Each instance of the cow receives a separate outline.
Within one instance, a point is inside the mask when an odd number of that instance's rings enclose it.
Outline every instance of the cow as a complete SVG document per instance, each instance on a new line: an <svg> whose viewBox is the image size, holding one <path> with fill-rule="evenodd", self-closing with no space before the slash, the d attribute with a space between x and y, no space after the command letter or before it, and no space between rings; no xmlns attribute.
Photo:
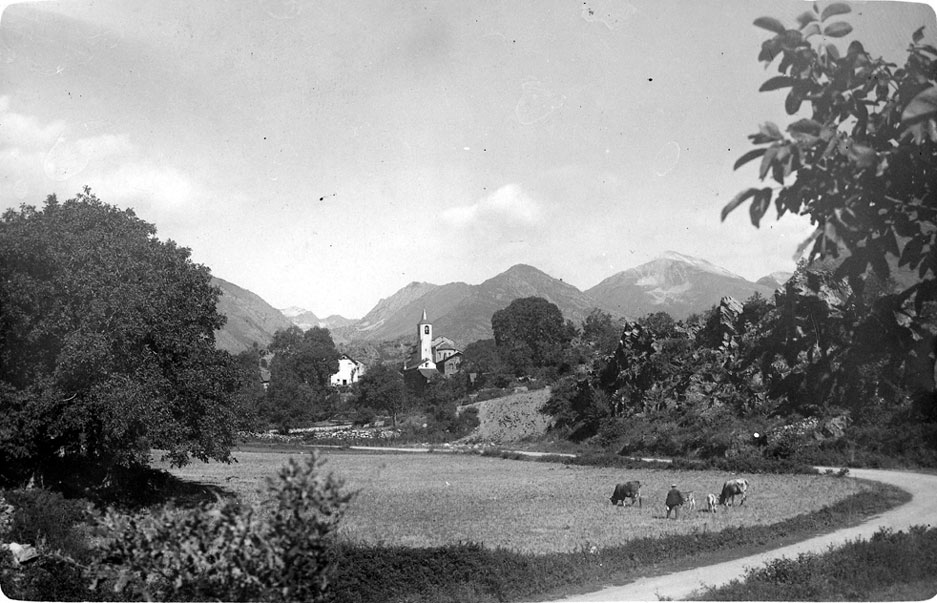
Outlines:
<svg viewBox="0 0 937 603"><path fill-rule="evenodd" d="M617 505L624 506L623 503L626 498L631 499L631 507L637 502L640 508L642 507L641 486L641 481L629 481L625 483L620 483L615 486L613 494L610 498L613 505Z"/></svg>
<svg viewBox="0 0 937 603"><path fill-rule="evenodd" d="M683 505L686 509L691 510L695 510L697 505L694 492L691 491L684 494L684 501Z"/></svg>
<svg viewBox="0 0 937 603"><path fill-rule="evenodd" d="M717 497L714 493L708 493L706 499L707 503L707 507L710 513L716 513Z"/></svg>
<svg viewBox="0 0 937 603"><path fill-rule="evenodd" d="M746 494L749 484L746 478L738 478L725 481L719 498L719 504L727 507L730 503L734 505L734 500L736 496L741 496L740 506L743 505L746 499Z"/></svg>

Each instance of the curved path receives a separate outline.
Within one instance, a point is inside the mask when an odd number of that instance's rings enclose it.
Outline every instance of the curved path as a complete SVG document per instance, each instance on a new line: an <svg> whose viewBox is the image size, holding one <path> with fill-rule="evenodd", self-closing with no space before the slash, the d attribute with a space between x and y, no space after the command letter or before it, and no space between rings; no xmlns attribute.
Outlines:
<svg viewBox="0 0 937 603"><path fill-rule="evenodd" d="M562 601L657 601L663 598L678 600L687 599L703 586L719 586L742 576L747 567L760 567L770 560L782 557L794 558L801 553L812 552L823 553L832 545L839 545L858 538L867 539L882 527L905 530L910 526L937 523L937 475L867 469L850 469L850 476L883 482L896 486L912 494L912 501L876 516L857 526L840 530L768 552L722 563L650 578L641 578L626 585L606 588L599 591L572 596Z"/></svg>

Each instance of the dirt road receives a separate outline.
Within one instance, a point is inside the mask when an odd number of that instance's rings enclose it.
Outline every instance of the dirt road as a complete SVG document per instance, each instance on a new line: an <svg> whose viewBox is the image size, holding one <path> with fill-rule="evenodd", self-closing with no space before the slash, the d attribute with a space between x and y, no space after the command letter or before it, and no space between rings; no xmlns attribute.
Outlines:
<svg viewBox="0 0 937 603"><path fill-rule="evenodd" d="M606 588L595 592L577 595L561 601L657 601L664 597L682 601L691 598L694 592L704 585L721 585L741 576L747 567L759 567L769 560L782 557L792 558L803 552L824 552L832 545L859 538L867 539L881 527L903 530L913 525L937 524L937 475L930 475L892 471L864 469L851 469L850 476L879 481L896 486L912 494L913 498L910 502L877 516L858 526L841 530L768 552L731 561L651 578L643 578L626 585Z"/></svg>

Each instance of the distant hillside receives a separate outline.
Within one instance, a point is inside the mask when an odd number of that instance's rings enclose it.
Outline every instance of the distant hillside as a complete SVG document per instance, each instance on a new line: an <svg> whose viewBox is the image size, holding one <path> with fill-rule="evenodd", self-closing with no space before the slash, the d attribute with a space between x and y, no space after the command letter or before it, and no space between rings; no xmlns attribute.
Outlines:
<svg viewBox="0 0 937 603"><path fill-rule="evenodd" d="M491 318L495 312L506 307L515 299L533 296L543 297L558 306L566 318L581 323L595 303L577 289L530 266L520 264L478 285L470 285L460 282L439 286L422 283L413 283L390 298L384 300L358 324L341 330L341 336L366 341L392 340L404 336L415 335L415 329L425 309L436 334L448 337L463 347L471 342L492 337ZM415 295L420 285L426 290L422 295ZM392 312L390 302L397 307Z"/></svg>
<svg viewBox="0 0 937 603"><path fill-rule="evenodd" d="M727 295L743 301L757 292L766 297L771 297L776 287L752 282L703 260L668 251L660 257L640 266L615 274L584 292L595 300L597 306L608 312L635 318L654 312L665 311L678 321L694 313L705 311Z"/></svg>
<svg viewBox="0 0 937 603"><path fill-rule="evenodd" d="M339 315L332 315L323 319L318 318L313 312L295 306L279 310L291 323L304 331L317 326L331 330L341 328L355 323L358 320L345 318Z"/></svg>
<svg viewBox="0 0 937 603"><path fill-rule="evenodd" d="M375 341L389 340L400 336L403 332L393 335L389 333L401 330L399 324L394 327L383 327L388 320L392 322L401 320L398 315L402 309L406 307L412 302L438 287L434 284L421 282L412 282L388 298L382 298L373 309L366 314L363 318L349 325L332 330L333 340L338 341L352 341L356 340ZM416 316L411 326L414 330L420 316Z"/></svg>
<svg viewBox="0 0 937 603"><path fill-rule="evenodd" d="M498 275L471 288L470 294L450 312L438 314L432 305L426 306L434 326L434 332L449 337L462 346L477 340L493 337L491 318L495 312L506 307L516 299L527 297L541 297L557 306L565 318L581 324L591 309L596 306L595 302L576 288L529 265L519 264Z"/></svg>
<svg viewBox="0 0 937 603"><path fill-rule="evenodd" d="M295 306L279 310L292 324L299 327L304 331L320 324L320 319L312 312Z"/></svg>
<svg viewBox="0 0 937 603"><path fill-rule="evenodd" d="M232 353L238 353L251 347L254 342L265 348L271 341L276 330L289 328L292 324L281 312L271 306L256 294L217 277L212 277L212 284L221 288L222 293L217 306L219 312L228 318L223 328L215 332L216 347Z"/></svg>
<svg viewBox="0 0 937 603"><path fill-rule="evenodd" d="M548 388L512 394L505 397L474 403L461 408L475 407L478 411L479 426L470 434L459 441L462 443L473 443L496 444L516 443L525 439L543 435L551 425L554 418L540 411L549 399L550 392Z"/></svg>
<svg viewBox="0 0 937 603"><path fill-rule="evenodd" d="M774 272L757 280L756 283L775 289L779 288L785 284L794 274L790 272Z"/></svg>
<svg viewBox="0 0 937 603"><path fill-rule="evenodd" d="M789 273L774 273L754 283L704 260L669 251L660 258L610 277L584 292L529 265L519 264L477 285L456 282L440 285L413 281L389 297L382 299L359 321L333 315L323 320L303 308L288 308L279 313L254 294L226 283L230 290L226 315L234 317L219 338L219 347L242 349L252 341L267 345L276 329L295 324L304 329L319 325L329 329L335 342L342 345L406 341L415 336L415 328L425 309L436 334L452 338L460 348L478 340L492 337L491 316L516 299L535 296L544 298L559 307L565 318L580 325L592 309L599 308L617 317L637 318L652 312L664 311L679 320L691 314L706 311L728 294L742 301L756 292L770 298L778 287L790 277ZM351 346L359 355L370 358L399 355L398 345L379 354L376 348ZM241 300L241 306L232 306L234 300ZM265 309L259 310L258 301Z"/></svg>

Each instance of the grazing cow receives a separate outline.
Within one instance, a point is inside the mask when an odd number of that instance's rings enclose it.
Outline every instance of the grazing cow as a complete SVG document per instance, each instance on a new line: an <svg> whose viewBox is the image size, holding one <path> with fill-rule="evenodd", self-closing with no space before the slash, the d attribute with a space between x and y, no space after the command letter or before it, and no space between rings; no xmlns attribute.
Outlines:
<svg viewBox="0 0 937 603"><path fill-rule="evenodd" d="M741 496L740 506L743 505L746 499L746 494L749 484L746 478L739 478L726 481L719 498L719 504L725 506L729 506L731 498L731 504L734 504L734 500L736 496Z"/></svg>
<svg viewBox="0 0 937 603"><path fill-rule="evenodd" d="M709 493L706 498L707 502L707 506L710 513L716 513L717 497L714 493Z"/></svg>
<svg viewBox="0 0 937 603"><path fill-rule="evenodd" d="M631 507L637 502L640 508L642 507L641 488L641 481L629 481L625 483L620 483L615 486L613 494L610 498L613 505L619 505L624 506L623 502L626 498L631 500Z"/></svg>
<svg viewBox="0 0 937 603"><path fill-rule="evenodd" d="M691 491L684 494L684 501L683 505L686 509L691 510L695 510L697 505L694 492Z"/></svg>

